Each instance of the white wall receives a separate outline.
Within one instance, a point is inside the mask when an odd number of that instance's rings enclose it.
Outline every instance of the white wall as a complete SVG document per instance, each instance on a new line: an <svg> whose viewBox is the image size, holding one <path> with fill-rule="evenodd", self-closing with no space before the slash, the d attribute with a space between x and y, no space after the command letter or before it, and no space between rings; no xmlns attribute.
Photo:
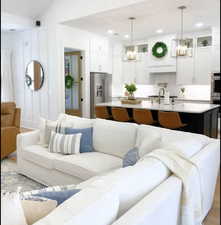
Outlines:
<svg viewBox="0 0 221 225"><path fill-rule="evenodd" d="M16 32L10 33L10 43L8 38L8 34L3 34L1 38L6 39L3 46L8 46L9 42L12 50L12 61L14 82L15 94L16 105L21 108L22 113L21 116L21 125L25 127L37 127L39 122L39 118L40 116L48 118L50 101L49 100L49 89L50 91L49 84L48 68L47 63L49 58L47 48L48 39L46 30L42 29L35 29L30 31L20 32ZM45 74L45 78L43 87L38 91L32 92L25 84L25 69L30 60L36 60L40 61L44 69Z"/></svg>
<svg viewBox="0 0 221 225"><path fill-rule="evenodd" d="M10 40L7 33L1 37L4 39L5 46L11 46L13 53L13 69L15 85L16 103L22 110L22 126L27 127L38 127L40 117L47 118L53 120L57 119L58 115L65 112L65 98L64 75L64 48L67 47L77 49L83 52L83 63L82 73L83 79L82 96L84 100L82 104L83 117L90 117L90 40L97 35L77 29L72 28L62 25L56 25L49 28L37 28L27 31L10 33ZM24 77L25 73L25 68L30 60L39 60L43 67L45 72L45 80L43 86L40 90L34 92L28 89L25 83Z"/></svg>

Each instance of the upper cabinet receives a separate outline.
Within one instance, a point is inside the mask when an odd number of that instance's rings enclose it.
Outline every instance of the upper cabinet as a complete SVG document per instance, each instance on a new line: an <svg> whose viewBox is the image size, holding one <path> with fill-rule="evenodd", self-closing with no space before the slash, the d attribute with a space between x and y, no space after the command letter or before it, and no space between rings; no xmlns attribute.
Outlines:
<svg viewBox="0 0 221 225"><path fill-rule="evenodd" d="M112 73L112 53L111 49L112 49L108 40L108 39L100 37L93 37L90 41L90 71L93 72L97 72Z"/></svg>
<svg viewBox="0 0 221 225"><path fill-rule="evenodd" d="M192 53L191 55L185 56L177 57L177 84L185 85L189 85L193 84L198 85L209 85L210 83L210 74L212 70L212 37L208 35L206 36L201 36L193 38L193 49L191 49Z"/></svg>
<svg viewBox="0 0 221 225"><path fill-rule="evenodd" d="M216 72L220 72L220 27L213 27L212 30L212 38L213 36L212 45L212 71Z"/></svg>
<svg viewBox="0 0 221 225"><path fill-rule="evenodd" d="M212 50L211 46L207 46L209 47L200 47L196 48L195 59L195 63L194 61L195 67L194 76L193 80L193 84L205 85L209 85L211 82L210 77L211 79L210 73L211 75L212 67Z"/></svg>

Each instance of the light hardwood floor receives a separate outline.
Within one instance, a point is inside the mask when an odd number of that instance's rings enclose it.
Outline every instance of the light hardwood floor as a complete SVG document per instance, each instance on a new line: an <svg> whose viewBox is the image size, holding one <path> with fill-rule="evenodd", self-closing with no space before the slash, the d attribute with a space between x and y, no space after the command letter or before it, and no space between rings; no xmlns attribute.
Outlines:
<svg viewBox="0 0 221 225"><path fill-rule="evenodd" d="M220 177L219 175L217 182L215 194L213 205L212 209L211 210L206 218L204 222L204 225L220 225Z"/></svg>

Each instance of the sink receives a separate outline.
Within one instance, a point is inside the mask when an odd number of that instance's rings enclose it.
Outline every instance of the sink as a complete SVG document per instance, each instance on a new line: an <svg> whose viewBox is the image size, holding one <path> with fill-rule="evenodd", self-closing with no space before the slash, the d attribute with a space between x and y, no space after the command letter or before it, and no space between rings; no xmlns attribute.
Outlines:
<svg viewBox="0 0 221 225"><path fill-rule="evenodd" d="M152 95L148 96L148 98L153 97L157 97L155 98L159 97L158 95ZM179 96L170 96L170 98L177 98ZM159 96L162 98L165 96Z"/></svg>

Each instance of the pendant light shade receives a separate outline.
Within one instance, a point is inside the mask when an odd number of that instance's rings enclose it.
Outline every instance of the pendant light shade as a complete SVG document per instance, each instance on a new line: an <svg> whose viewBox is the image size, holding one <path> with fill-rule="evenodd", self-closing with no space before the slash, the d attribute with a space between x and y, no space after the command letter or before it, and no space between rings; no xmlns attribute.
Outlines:
<svg viewBox="0 0 221 225"><path fill-rule="evenodd" d="M134 17L130 17L129 19L131 24L131 36L130 34L131 40L131 48L127 50L126 55L126 59L130 61L135 60L137 60L137 52L135 46L133 46L134 29L134 22L135 18Z"/></svg>
<svg viewBox="0 0 221 225"><path fill-rule="evenodd" d="M180 39L178 39L176 51L176 55L179 56L186 56L187 54L187 49L188 51L187 44L187 39L186 41L183 37L183 12L185 8L186 10L186 6L181 6L177 8L181 11L181 35Z"/></svg>

